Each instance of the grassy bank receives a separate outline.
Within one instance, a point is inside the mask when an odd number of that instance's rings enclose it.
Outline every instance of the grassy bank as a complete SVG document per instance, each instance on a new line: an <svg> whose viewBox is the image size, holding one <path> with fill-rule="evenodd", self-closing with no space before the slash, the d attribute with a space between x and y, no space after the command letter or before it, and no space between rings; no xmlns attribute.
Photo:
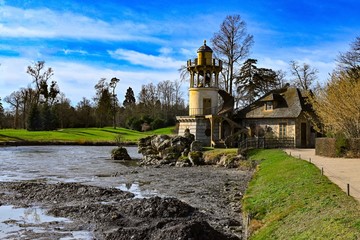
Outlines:
<svg viewBox="0 0 360 240"><path fill-rule="evenodd" d="M144 132L140 132L123 128L116 128L106 127L104 128L76 128L62 129L54 131L29 131L22 129L4 129L0 130L0 142L24 142L28 141L33 142L72 142L76 143L97 142L114 142L116 136L121 135L121 141L126 142L136 143L140 138L151 135L156 134L172 134L174 127L170 127L166 128L158 129L154 131Z"/></svg>
<svg viewBox="0 0 360 240"><path fill-rule="evenodd" d="M243 199L244 216L248 214L250 218L249 231L254 231L250 239L360 239L360 206L358 202L352 198L347 196L339 187L329 181L327 177L321 175L320 171L312 164L289 156L280 150L259 150L251 153L251 158L262 160L254 177Z"/></svg>

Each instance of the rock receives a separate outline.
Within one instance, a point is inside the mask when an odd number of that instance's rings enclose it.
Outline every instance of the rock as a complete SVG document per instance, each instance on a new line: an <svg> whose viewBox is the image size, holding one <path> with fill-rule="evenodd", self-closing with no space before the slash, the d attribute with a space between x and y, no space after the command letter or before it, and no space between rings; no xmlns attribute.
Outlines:
<svg viewBox="0 0 360 240"><path fill-rule="evenodd" d="M195 140L195 135L190 133L190 130L189 129L185 129L184 133L184 137L188 139L189 139L190 143L191 142Z"/></svg>
<svg viewBox="0 0 360 240"><path fill-rule="evenodd" d="M166 148L167 145L169 145L169 141L165 141L170 139L171 138L167 135L154 135L151 140L151 144L152 148L158 150L156 151L160 151L160 149L162 149Z"/></svg>
<svg viewBox="0 0 360 240"><path fill-rule="evenodd" d="M200 141L193 141L190 146L190 151L202 151L203 145Z"/></svg>
<svg viewBox="0 0 360 240"><path fill-rule="evenodd" d="M187 157L190 147L191 142L192 144L192 138L190 134L188 137L179 136L171 137L167 135L153 135L153 136L140 139L138 146L138 152L142 154L143 158L140 165L156 165L167 164L176 165L175 163L178 159L182 155Z"/></svg>
<svg viewBox="0 0 360 240"><path fill-rule="evenodd" d="M190 167L192 164L190 160L186 157L182 156L183 157L180 157L177 161L175 166L180 167Z"/></svg>
<svg viewBox="0 0 360 240"><path fill-rule="evenodd" d="M113 149L111 153L111 158L115 160L131 160L131 158L128 153L126 148L122 147L118 147L118 148Z"/></svg>
<svg viewBox="0 0 360 240"><path fill-rule="evenodd" d="M205 163L203 157L203 153L200 151L193 151L189 153L188 157L190 161L192 164L193 165L203 165Z"/></svg>

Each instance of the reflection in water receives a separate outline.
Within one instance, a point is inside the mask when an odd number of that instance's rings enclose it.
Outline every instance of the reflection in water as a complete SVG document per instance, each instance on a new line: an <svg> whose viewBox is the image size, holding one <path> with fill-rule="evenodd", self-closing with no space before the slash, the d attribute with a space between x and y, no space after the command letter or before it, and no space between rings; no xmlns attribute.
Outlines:
<svg viewBox="0 0 360 240"><path fill-rule="evenodd" d="M25 230L36 232L46 232L48 227L41 227L40 224L53 222L60 223L67 223L71 222L68 218L54 217L45 214L44 210L36 207L26 208L15 208L10 205L0 206L0 239L13 239L14 235L19 236L15 233L20 233ZM92 233L84 231L75 231L70 234L73 236L66 239L72 239L87 240L93 238ZM51 232L55 232L64 233L59 228L54 228Z"/></svg>
<svg viewBox="0 0 360 240"><path fill-rule="evenodd" d="M135 196L135 198L147 198L152 197L158 195L158 192L155 190L143 190L141 189L141 185L143 185L146 183L141 184L141 183L136 182L134 183L127 183L121 184L115 188L122 190L123 191L127 191L133 193Z"/></svg>
<svg viewBox="0 0 360 240"><path fill-rule="evenodd" d="M132 160L131 164L119 164L119 161L111 161L111 150L115 147L111 146L21 146L19 147L0 147L0 181L5 181L9 182L14 181L25 180L54 183L57 182L77 182L105 187L116 187L124 183L124 179L116 174L127 168L133 168L132 164L137 162ZM17 239L25 231L31 230L35 232L50 231L62 233L60 228L56 228L56 224L48 229L41 228L40 225L49 222L57 221L63 223L70 220L63 218L56 218L46 215L42 209L38 208L14 208L11 206L0 206L0 239ZM82 239L82 240L93 239L92 233L84 231L73 231L61 239L65 240ZM141 192L139 185L133 184L125 186L125 190L133 191L137 197L147 197L154 192ZM141 155L137 153L137 147L126 147L130 156L134 159L140 159Z"/></svg>

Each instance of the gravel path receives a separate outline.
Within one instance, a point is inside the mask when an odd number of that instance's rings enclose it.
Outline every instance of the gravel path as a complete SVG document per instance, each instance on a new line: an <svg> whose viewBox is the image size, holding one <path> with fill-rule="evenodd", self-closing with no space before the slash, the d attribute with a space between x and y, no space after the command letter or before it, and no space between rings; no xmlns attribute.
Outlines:
<svg viewBox="0 0 360 240"><path fill-rule="evenodd" d="M348 189L348 183L350 188L350 195L352 196L360 202L360 158L336 158L324 157L315 155L315 149L286 149L285 152L294 156L305 160L310 161L317 166L320 170L323 169L324 174L333 182L339 186L343 191L347 193Z"/></svg>

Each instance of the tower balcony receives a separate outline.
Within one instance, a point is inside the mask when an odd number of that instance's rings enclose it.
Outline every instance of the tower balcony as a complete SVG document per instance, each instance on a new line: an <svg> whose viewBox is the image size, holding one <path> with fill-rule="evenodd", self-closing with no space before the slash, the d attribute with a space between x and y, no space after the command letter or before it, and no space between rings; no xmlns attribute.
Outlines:
<svg viewBox="0 0 360 240"><path fill-rule="evenodd" d="M189 108L189 116L197 116L212 115L216 115L218 112L218 107L208 107L204 108Z"/></svg>
<svg viewBox="0 0 360 240"><path fill-rule="evenodd" d="M194 59L189 59L187 62L187 67L193 67L201 65L213 66L222 68L222 61L218 59L214 59L210 58L211 59L204 58L200 59L196 58ZM202 64L202 63L206 63L207 64Z"/></svg>

